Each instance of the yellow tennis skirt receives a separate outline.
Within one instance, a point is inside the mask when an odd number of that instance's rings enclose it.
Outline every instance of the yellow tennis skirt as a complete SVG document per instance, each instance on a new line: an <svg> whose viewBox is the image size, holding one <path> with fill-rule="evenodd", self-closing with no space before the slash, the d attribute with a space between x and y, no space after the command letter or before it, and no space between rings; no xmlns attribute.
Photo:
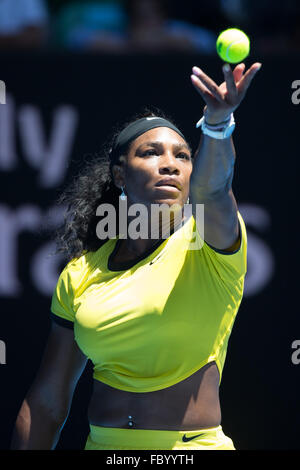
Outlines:
<svg viewBox="0 0 300 470"><path fill-rule="evenodd" d="M105 427L92 425L90 423L90 432L88 436L84 450L180 450L235 450L232 440L224 434L221 425L216 427L189 431L176 431L133 429L129 429Z"/></svg>

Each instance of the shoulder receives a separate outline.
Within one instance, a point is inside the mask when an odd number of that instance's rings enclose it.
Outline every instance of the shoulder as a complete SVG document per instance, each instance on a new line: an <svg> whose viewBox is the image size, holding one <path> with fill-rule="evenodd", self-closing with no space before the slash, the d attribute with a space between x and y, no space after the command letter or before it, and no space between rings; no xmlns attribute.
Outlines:
<svg viewBox="0 0 300 470"><path fill-rule="evenodd" d="M83 252L82 256L72 258L68 261L66 261L64 266L59 275L58 281L57 285L64 284L65 286L69 286L69 289L75 291L80 283L83 276L86 271L87 267L87 252Z"/></svg>
<svg viewBox="0 0 300 470"><path fill-rule="evenodd" d="M84 255L77 258L73 258L68 262L65 265L63 269L60 273L52 296L51 304L52 320L58 321L58 317L63 320L65 327L65 320L72 323L74 320L74 301L78 291L80 288L85 271L84 264Z"/></svg>
<svg viewBox="0 0 300 470"><path fill-rule="evenodd" d="M71 280L74 286L79 283L83 280L91 276L95 270L102 271L105 267L105 263L114 243L114 239L110 239L100 246L97 250L93 251L83 250L81 256L73 258L66 263L61 273L61 277L62 276L68 277L70 282Z"/></svg>

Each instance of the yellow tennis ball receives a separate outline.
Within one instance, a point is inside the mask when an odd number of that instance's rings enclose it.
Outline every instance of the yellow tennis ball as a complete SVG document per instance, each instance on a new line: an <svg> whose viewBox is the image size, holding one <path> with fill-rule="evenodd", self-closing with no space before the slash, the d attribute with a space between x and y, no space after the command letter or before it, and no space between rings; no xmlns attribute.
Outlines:
<svg viewBox="0 0 300 470"><path fill-rule="evenodd" d="M231 28L221 32L218 38L216 44L217 51L220 57L226 62L232 63L236 63L240 62L245 59L248 55L250 50L250 41L248 36L242 31L236 28Z"/></svg>

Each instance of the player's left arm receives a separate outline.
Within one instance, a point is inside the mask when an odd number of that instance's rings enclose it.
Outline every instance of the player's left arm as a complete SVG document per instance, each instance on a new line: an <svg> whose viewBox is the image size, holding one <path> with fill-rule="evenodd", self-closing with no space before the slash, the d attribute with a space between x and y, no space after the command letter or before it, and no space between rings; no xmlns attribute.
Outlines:
<svg viewBox="0 0 300 470"><path fill-rule="evenodd" d="M194 217L196 213L196 204L204 204L204 238L207 243L216 249L231 252L239 248L240 241L239 236L239 227L237 213L237 204L232 191L232 182L234 170L235 152L232 137L220 140L202 134L199 145L194 157L193 169L190 181L190 200L192 204ZM219 86L198 67L194 67L191 79L193 85L205 101L204 115L207 123L213 125L226 121L242 101L253 78L262 65L258 63L254 63L245 74L245 64L241 63L232 71L228 63L223 66L224 82Z"/></svg>

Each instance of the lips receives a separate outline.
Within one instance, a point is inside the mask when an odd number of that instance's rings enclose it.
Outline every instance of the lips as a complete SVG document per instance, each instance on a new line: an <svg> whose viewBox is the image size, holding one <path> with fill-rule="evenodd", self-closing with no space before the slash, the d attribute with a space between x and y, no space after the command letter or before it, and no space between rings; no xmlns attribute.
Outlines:
<svg viewBox="0 0 300 470"><path fill-rule="evenodd" d="M179 190L181 190L181 185L176 179L172 178L167 178L162 180L161 180L155 185L158 186L169 186L177 188Z"/></svg>

